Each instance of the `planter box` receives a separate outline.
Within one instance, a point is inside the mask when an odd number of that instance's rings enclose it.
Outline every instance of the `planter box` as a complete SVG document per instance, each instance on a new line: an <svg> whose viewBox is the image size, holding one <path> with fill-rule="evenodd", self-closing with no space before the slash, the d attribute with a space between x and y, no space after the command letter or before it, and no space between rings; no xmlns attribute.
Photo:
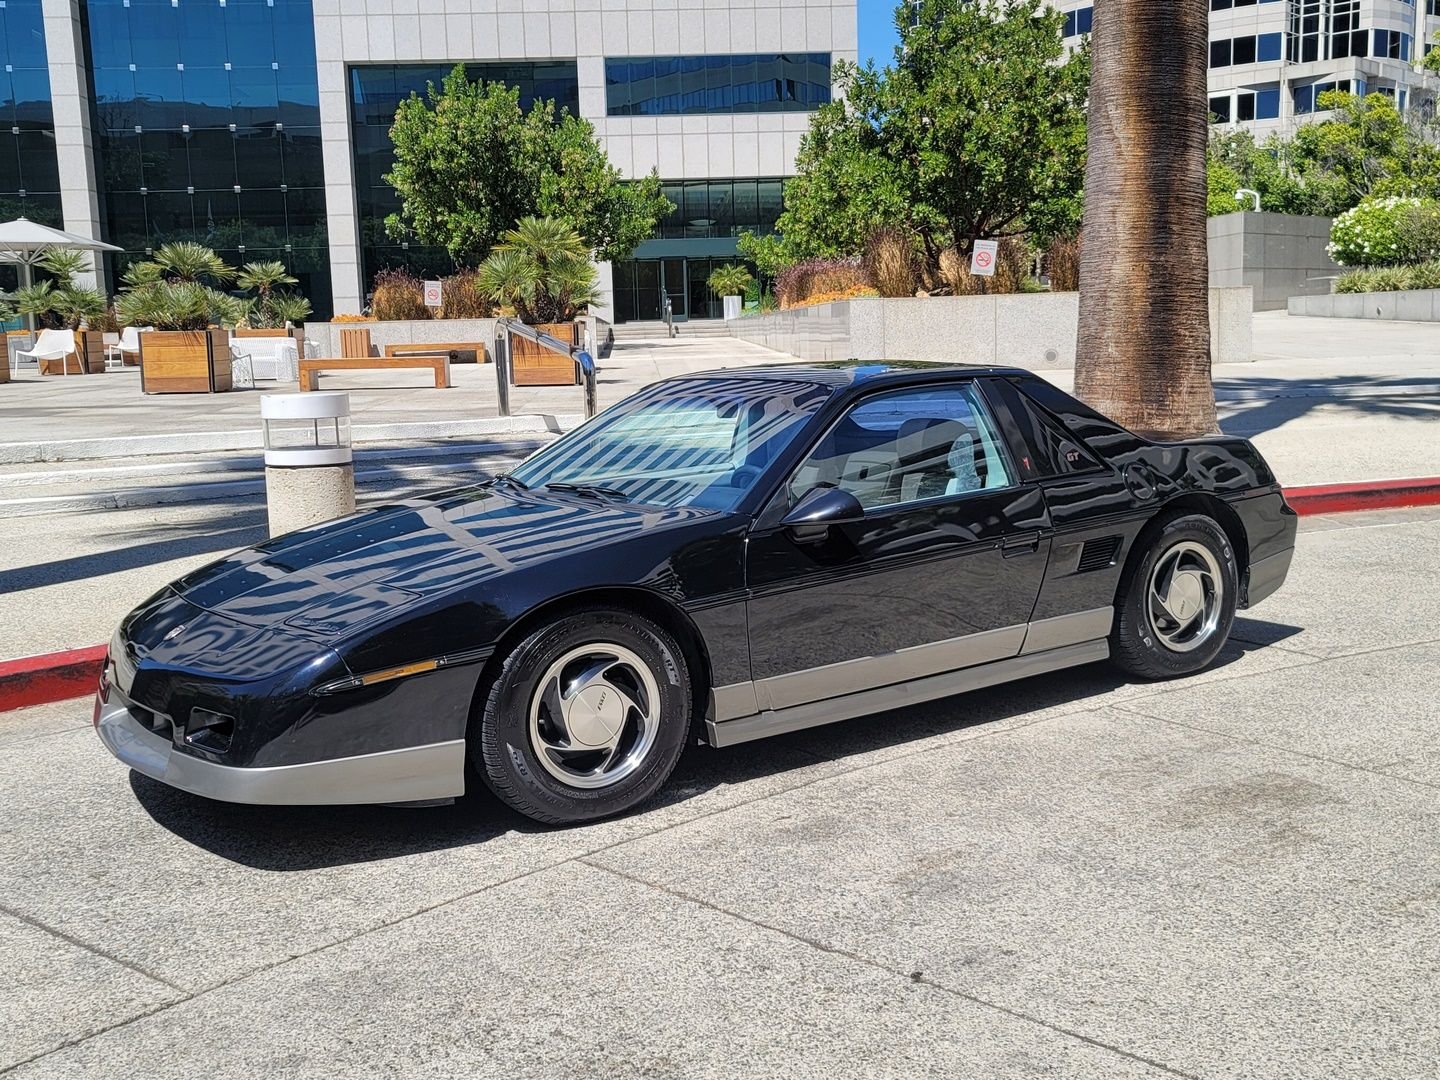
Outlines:
<svg viewBox="0 0 1440 1080"><path fill-rule="evenodd" d="M0 384L7 383L10 381L10 374L8 340L8 335L0 335Z"/></svg>
<svg viewBox="0 0 1440 1080"><path fill-rule="evenodd" d="M87 373L103 373L105 369L105 360L103 332L94 330L80 330L75 332L78 353L83 359L83 367Z"/></svg>
<svg viewBox="0 0 1440 1080"><path fill-rule="evenodd" d="M515 386L540 385L577 385L580 381L577 364L572 360L519 336L512 335L511 378ZM574 340L574 323L541 324L533 328L568 343Z"/></svg>
<svg viewBox="0 0 1440 1080"><path fill-rule="evenodd" d="M45 376L84 374L85 370L82 366L79 353L72 352L63 359L39 359L38 364L38 374Z"/></svg>
<svg viewBox="0 0 1440 1080"><path fill-rule="evenodd" d="M140 360L142 389L144 393L212 393L229 391L232 387L231 360L227 331L217 328L204 331L151 331L140 334Z"/></svg>

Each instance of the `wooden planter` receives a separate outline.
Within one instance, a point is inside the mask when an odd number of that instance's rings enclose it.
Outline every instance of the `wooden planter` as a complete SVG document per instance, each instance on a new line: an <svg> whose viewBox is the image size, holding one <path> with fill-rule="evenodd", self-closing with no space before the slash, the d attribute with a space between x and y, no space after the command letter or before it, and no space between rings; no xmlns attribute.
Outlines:
<svg viewBox="0 0 1440 1080"><path fill-rule="evenodd" d="M151 331L139 334L142 389L144 393L210 393L230 391L232 387L231 360L227 332L219 327L203 331Z"/></svg>
<svg viewBox="0 0 1440 1080"><path fill-rule="evenodd" d="M515 386L538 385L577 385L580 381L577 363L519 335L511 335L511 379ZM534 328L566 342L574 342L574 323L541 324Z"/></svg>
<svg viewBox="0 0 1440 1080"><path fill-rule="evenodd" d="M101 330L76 330L77 353L82 359L82 366L87 373L103 373L105 369L105 347Z"/></svg>
<svg viewBox="0 0 1440 1080"><path fill-rule="evenodd" d="M72 352L62 359L39 359L37 366L38 374L45 376L84 374L85 370L82 366L79 352Z"/></svg>
<svg viewBox="0 0 1440 1080"><path fill-rule="evenodd" d="M0 384L7 383L10 381L10 374L8 340L8 336L0 333Z"/></svg>

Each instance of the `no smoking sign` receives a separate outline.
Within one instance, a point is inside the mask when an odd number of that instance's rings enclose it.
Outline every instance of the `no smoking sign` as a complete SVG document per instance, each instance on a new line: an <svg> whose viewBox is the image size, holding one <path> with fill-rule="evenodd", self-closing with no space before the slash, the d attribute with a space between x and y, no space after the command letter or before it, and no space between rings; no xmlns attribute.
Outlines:
<svg viewBox="0 0 1440 1080"><path fill-rule="evenodd" d="M990 240L976 240L973 247L970 269L971 274L979 276L994 276L995 264L998 253L998 242Z"/></svg>

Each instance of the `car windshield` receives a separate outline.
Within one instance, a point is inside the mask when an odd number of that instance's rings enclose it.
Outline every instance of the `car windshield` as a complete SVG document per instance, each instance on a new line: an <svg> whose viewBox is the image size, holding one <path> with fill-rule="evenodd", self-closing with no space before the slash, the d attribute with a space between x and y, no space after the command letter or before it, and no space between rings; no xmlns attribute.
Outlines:
<svg viewBox="0 0 1440 1080"><path fill-rule="evenodd" d="M711 377L667 380L646 389L610 409L524 462L510 476L524 485L663 506L731 510L751 490L761 473L830 394L828 388L797 381Z"/></svg>

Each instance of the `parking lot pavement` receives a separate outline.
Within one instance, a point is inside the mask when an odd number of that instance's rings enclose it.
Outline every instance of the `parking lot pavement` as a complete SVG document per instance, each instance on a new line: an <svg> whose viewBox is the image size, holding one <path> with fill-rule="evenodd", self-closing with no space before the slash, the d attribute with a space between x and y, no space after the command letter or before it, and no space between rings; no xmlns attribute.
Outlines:
<svg viewBox="0 0 1440 1080"><path fill-rule="evenodd" d="M624 819L566 831L538 828L477 795L446 809L264 809L205 803L126 772L95 742L84 701L0 715L0 943L0 1072L19 1077L861 1077L1418 1077L1432 1074L1440 1049L1440 637L1428 615L1440 605L1440 510L1307 520L1288 587L1241 620L1220 664L1199 678L1130 685L1101 665L725 751L693 750L659 803Z"/></svg>

